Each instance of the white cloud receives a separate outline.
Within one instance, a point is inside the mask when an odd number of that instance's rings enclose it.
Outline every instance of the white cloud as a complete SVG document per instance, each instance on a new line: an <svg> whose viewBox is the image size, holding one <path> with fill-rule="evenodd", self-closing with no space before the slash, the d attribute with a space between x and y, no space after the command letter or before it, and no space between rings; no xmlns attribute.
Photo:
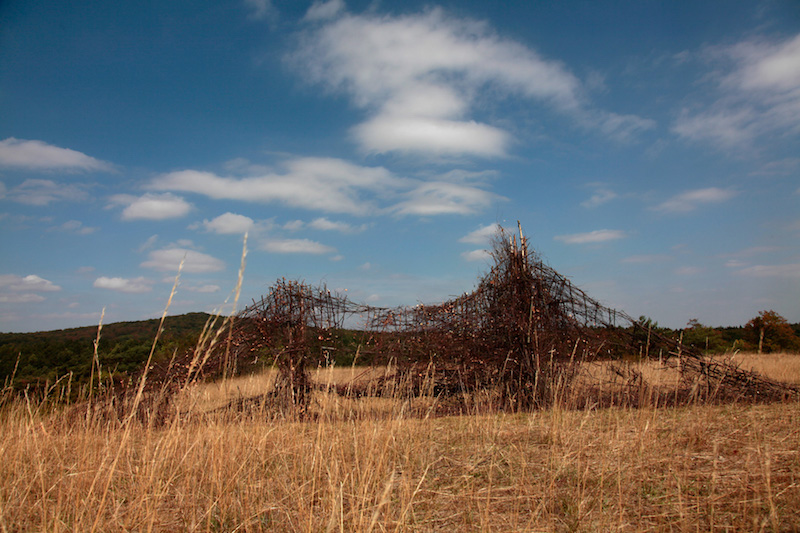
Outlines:
<svg viewBox="0 0 800 533"><path fill-rule="evenodd" d="M402 16L381 16L371 12L360 15L344 14L311 28L302 36L298 50L287 59L312 81L349 95L355 105L367 110L369 117L353 129L354 138L365 152L410 152L433 155L471 155L494 157L505 155L511 143L511 135L495 125L478 122L470 114L476 110L484 92L523 97L569 115L583 124L618 138L630 137L640 130L652 127L653 121L587 109L581 82L560 62L546 59L535 51L519 43L496 36L485 23L447 16L442 9L431 9L422 13ZM334 4L324 4L330 15L341 12ZM322 16L322 3L312 12Z"/></svg>
<svg viewBox="0 0 800 533"><path fill-rule="evenodd" d="M654 210L669 213L685 213L696 209L703 205L722 203L729 200L738 194L734 190L711 187L712 188L697 189L684 192L665 201L653 208Z"/></svg>
<svg viewBox="0 0 800 533"><path fill-rule="evenodd" d="M253 20L261 20L276 16L272 5L271 0L244 0L245 6L250 10L249 17Z"/></svg>
<svg viewBox="0 0 800 533"><path fill-rule="evenodd" d="M458 240L460 242L474 244L488 244L498 233L501 228L499 224L495 223L478 228Z"/></svg>
<svg viewBox="0 0 800 533"><path fill-rule="evenodd" d="M330 0L326 2L315 1L308 10L304 18L307 21L318 21L332 18L344 10L345 6L343 0Z"/></svg>
<svg viewBox="0 0 800 533"><path fill-rule="evenodd" d="M217 292L221 289L220 286L213 284L204 284L206 285L194 286L189 286L185 287L185 289L192 292L205 293L212 293Z"/></svg>
<svg viewBox="0 0 800 533"><path fill-rule="evenodd" d="M204 220L202 224L206 231L222 234L242 234L252 229L254 225L254 220L243 215L227 212L211 220Z"/></svg>
<svg viewBox="0 0 800 533"><path fill-rule="evenodd" d="M282 254L298 253L305 254L318 254L334 253L336 249L320 243L306 239L273 239L265 241L261 245L261 249L265 251Z"/></svg>
<svg viewBox="0 0 800 533"><path fill-rule="evenodd" d="M93 233L99 229L96 227L92 227L84 226L82 222L75 220L69 220L58 226L52 229L60 231L82 235L87 235Z"/></svg>
<svg viewBox="0 0 800 533"><path fill-rule="evenodd" d="M148 193L140 197L124 194L115 195L110 198L111 206L118 205L126 206L123 210L121 216L123 220L163 220L183 217L191 211L192 206L182 198L171 193L157 194Z"/></svg>
<svg viewBox="0 0 800 533"><path fill-rule="evenodd" d="M0 275L0 290L22 291L43 292L49 292L60 291L61 287L37 275L20 276L13 274Z"/></svg>
<svg viewBox="0 0 800 533"><path fill-rule="evenodd" d="M608 189L598 187L594 194L587 200L580 204L582 207L591 208L597 207L615 199L619 196L616 193Z"/></svg>
<svg viewBox="0 0 800 533"><path fill-rule="evenodd" d="M192 170L176 171L159 177L152 181L150 188L158 190L168 190L199 193L214 198L266 203L279 202L295 207L331 212L363 215L376 210L375 204L364 197L364 193L380 194L405 186L405 181L394 177L383 167L361 167L339 159L327 158L299 158L286 162L286 172L282 174L273 173L261 176L242 178L216 176L212 173Z"/></svg>
<svg viewBox="0 0 800 533"><path fill-rule="evenodd" d="M82 185L76 184L62 184L51 180L35 179L29 179L7 192L7 196L12 200L20 203L38 206L46 206L53 202L62 201L79 201L87 199L88 196Z"/></svg>
<svg viewBox="0 0 800 533"><path fill-rule="evenodd" d="M504 198L497 195L476 187L454 183L438 181L423 183L407 194L407 199L394 206L391 210L400 215L414 215L429 216L447 214L474 214L487 208L492 202Z"/></svg>
<svg viewBox="0 0 800 533"><path fill-rule="evenodd" d="M491 254L487 250L481 249L461 253L461 256L463 259L470 262L485 261L491 258Z"/></svg>
<svg viewBox="0 0 800 533"><path fill-rule="evenodd" d="M43 301L46 299L42 296L37 294L29 293L8 294L4 294L0 293L0 303L38 303Z"/></svg>
<svg viewBox="0 0 800 533"><path fill-rule="evenodd" d="M364 224L358 226L354 226L348 223L337 221L332 221L323 217L315 219L307 225L314 229L325 231L337 231L343 233L357 233L365 231L368 225Z"/></svg>
<svg viewBox="0 0 800 533"><path fill-rule="evenodd" d="M50 171L54 170L67 171L108 171L113 169L112 165L108 163L71 149L57 147L38 140L24 140L10 137L0 142L0 166L19 168L35 171Z"/></svg>
<svg viewBox="0 0 800 533"><path fill-rule="evenodd" d="M493 173L451 172L428 181L396 177L382 167L363 167L333 158L300 158L286 162L286 173L243 178L221 177L209 172L186 170L166 174L151 181L152 189L200 193L216 199L226 199L253 202L280 202L290 206L319 211L362 215L390 212L398 214L414 214L427 216L443 214L471 214L486 208L493 202L503 198L487 191L470 182L484 179ZM287 223L284 229L295 230L305 225L302 221ZM385 207L381 205L402 198L395 206ZM363 227L351 226L348 231L360 231ZM318 225L330 225L320 221Z"/></svg>
<svg viewBox="0 0 800 533"><path fill-rule="evenodd" d="M224 262L210 255L186 248L176 247L170 247L152 251L148 254L149 259L141 264L142 267L161 271L177 271L181 261L185 259L183 268L183 272L190 273L201 273L214 272L224 270L225 266Z"/></svg>
<svg viewBox="0 0 800 533"><path fill-rule="evenodd" d="M800 34L782 41L770 42L753 38L731 46L711 48L707 54L716 62L714 68L725 73L711 77L718 85L711 91L714 102L701 104L704 111L695 113L687 109L683 110L673 126L673 131L680 136L693 141L707 141L725 150L748 148L755 142L771 134L783 135L800 133Z"/></svg>
<svg viewBox="0 0 800 533"><path fill-rule="evenodd" d="M112 290L125 293L146 293L152 290L153 281L142 277L131 279L116 277L109 277L101 276L94 281L93 286L97 288Z"/></svg>
<svg viewBox="0 0 800 533"><path fill-rule="evenodd" d="M456 155L466 153L479 156L492 157L505 155L511 137L505 132L497 128L483 124L437 118L423 117L396 116L383 114L376 117L354 128L354 136L367 151L375 153L384 153L394 151L417 152L425 152L435 155Z"/></svg>
<svg viewBox="0 0 800 533"><path fill-rule="evenodd" d="M604 230L596 230L591 232L556 236L554 238L555 240L563 242L566 244L588 244L599 243L626 238L627 234L624 231L603 229Z"/></svg>

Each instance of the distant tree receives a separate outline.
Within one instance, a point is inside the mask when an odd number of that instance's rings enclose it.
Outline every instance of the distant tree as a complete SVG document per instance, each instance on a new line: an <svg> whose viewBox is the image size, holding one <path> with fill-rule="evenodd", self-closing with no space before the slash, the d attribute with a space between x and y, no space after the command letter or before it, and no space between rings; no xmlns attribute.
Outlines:
<svg viewBox="0 0 800 533"><path fill-rule="evenodd" d="M686 327L683 331L683 344L691 346L709 352L719 352L724 351L725 345L722 334L714 328L703 325L698 319L694 318L689 320Z"/></svg>
<svg viewBox="0 0 800 533"><path fill-rule="evenodd" d="M750 320L745 326L746 338L753 346L757 346L758 353L783 351L800 349L800 338L796 335L786 319L773 310L759 311L758 316Z"/></svg>

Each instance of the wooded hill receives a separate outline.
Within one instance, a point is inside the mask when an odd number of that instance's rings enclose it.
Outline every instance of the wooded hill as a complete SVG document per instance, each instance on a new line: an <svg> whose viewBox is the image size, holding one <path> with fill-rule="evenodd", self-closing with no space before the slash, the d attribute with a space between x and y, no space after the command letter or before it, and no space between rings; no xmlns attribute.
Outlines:
<svg viewBox="0 0 800 533"><path fill-rule="evenodd" d="M33 333L0 333L0 382L7 384L13 379L13 387L19 390L27 387L38 388L71 373L74 385L88 382L97 334L97 325L77 328ZM102 370L120 377L140 368L147 359L158 327L159 318L141 321L123 322L102 325L98 354ZM661 327L651 321L653 329L662 335L677 339L683 333L683 342L711 354L736 351L756 351L759 341L752 328L740 326L711 328L691 320L686 329L676 330ZM156 360L171 357L176 350L181 353L194 347L204 326L211 316L205 313L189 313L166 318L163 331L155 355ZM793 343L800 331L800 324L787 324L791 329L788 333L796 336L781 350L794 350L799 348ZM353 354L337 354L336 364L350 364ZM765 351L775 350L765 345Z"/></svg>
<svg viewBox="0 0 800 533"><path fill-rule="evenodd" d="M36 387L72 373L74 384L87 381L91 373L91 367L98 330L97 325L77 328L33 333L0 333L0 381L7 383L13 377L14 388ZM102 326L98 352L102 371L117 374L126 374L139 368L146 361L155 338L160 318L151 320L112 323ZM189 313L182 315L166 317L156 352L157 359L171 356L175 350L184 351L194 347L204 326L211 316L205 313Z"/></svg>

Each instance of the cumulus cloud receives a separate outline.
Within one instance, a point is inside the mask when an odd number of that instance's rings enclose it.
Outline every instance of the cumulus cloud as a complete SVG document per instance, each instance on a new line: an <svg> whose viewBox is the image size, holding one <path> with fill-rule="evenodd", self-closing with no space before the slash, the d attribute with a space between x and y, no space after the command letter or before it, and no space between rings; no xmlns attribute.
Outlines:
<svg viewBox="0 0 800 533"><path fill-rule="evenodd" d="M262 250L274 253L285 254L312 254L317 255L336 252L336 249L318 242L307 239L270 239L263 242L260 246Z"/></svg>
<svg viewBox="0 0 800 533"><path fill-rule="evenodd" d="M157 194L148 193L139 197L126 194L113 195L110 200L110 206L125 205L120 218L127 221L134 220L163 220L183 217L191 211L192 206L182 198L171 193Z"/></svg>
<svg viewBox="0 0 800 533"><path fill-rule="evenodd" d="M5 194L8 198L19 203L37 206L47 206L53 202L66 201L81 201L87 199L88 196L83 185L77 184L68 184L58 183L52 180L36 179L28 179L16 187L10 190Z"/></svg>
<svg viewBox="0 0 800 533"><path fill-rule="evenodd" d="M33 275L21 276L13 274L4 274L0 276L0 303L36 303L44 301L45 297L36 293L43 292L51 292L60 291L61 287L37 275Z"/></svg>
<svg viewBox="0 0 800 533"><path fill-rule="evenodd" d="M223 261L212 256L198 251L180 247L169 247L149 252L147 261L142 262L140 266L151 269L161 271L177 271L181 261L185 259L183 268L183 272L190 273L203 273L214 272L224 270L225 264Z"/></svg>
<svg viewBox="0 0 800 533"><path fill-rule="evenodd" d="M494 157L506 154L512 142L511 134L495 125L479 122L473 117L484 90L530 99L551 110L569 114L587 126L599 129L610 136L625 137L654 125L650 120L587 109L582 83L562 63L542 57L538 52L517 42L499 37L484 23L447 16L442 9L433 9L417 14L399 16L379 15L372 12L360 15L343 14L337 3L315 4L307 16L324 22L309 28L302 37L297 51L287 58L293 65L297 65L311 81L325 85L329 90L346 93L355 105L367 110L369 117L353 129L353 136L362 149L370 153L400 152L452 156L468 155Z"/></svg>
<svg viewBox="0 0 800 533"><path fill-rule="evenodd" d="M565 243L566 244L592 244L604 242L626 238L628 236L625 232L618 230L613 230L603 229L590 232L555 236L554 239Z"/></svg>
<svg viewBox="0 0 800 533"><path fill-rule="evenodd" d="M712 58L714 71L723 73L710 76L716 85L711 91L713 102L698 104L704 110L696 113L693 108L682 110L672 128L675 133L688 140L708 142L726 150L749 147L759 139L772 134L782 135L800 133L800 34L780 41L768 41L764 39L751 39L726 47L718 47L707 50L706 56Z"/></svg>
<svg viewBox="0 0 800 533"><path fill-rule="evenodd" d="M219 234L242 234L252 229L255 223L252 219L246 216L227 212L209 221L207 219L202 222L202 225L207 231Z"/></svg>
<svg viewBox="0 0 800 533"><path fill-rule="evenodd" d="M18 168L35 171L108 171L113 169L111 164L94 158L78 151L59 147L37 140L24 140L10 137L0 142L0 166Z"/></svg>
<svg viewBox="0 0 800 533"><path fill-rule="evenodd" d="M151 292L154 281L141 277L130 279L119 277L109 277L101 276L94 281L93 286L97 288L112 290L125 293L142 293Z"/></svg>
<svg viewBox="0 0 800 533"><path fill-rule="evenodd" d="M666 213L683 213L692 211L704 205L723 203L734 197L737 193L734 190L713 187L687 191L671 198L654 207L654 210Z"/></svg>
<svg viewBox="0 0 800 533"><path fill-rule="evenodd" d="M41 277L33 274L25 276L20 276L13 274L0 275L0 290L22 291L43 292L61 291L61 287L52 283L52 282Z"/></svg>

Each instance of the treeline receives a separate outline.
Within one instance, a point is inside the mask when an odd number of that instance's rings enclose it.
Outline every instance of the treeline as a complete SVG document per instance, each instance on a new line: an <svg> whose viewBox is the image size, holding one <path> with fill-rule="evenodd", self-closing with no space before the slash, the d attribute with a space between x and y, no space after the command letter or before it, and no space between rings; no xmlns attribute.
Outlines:
<svg viewBox="0 0 800 533"><path fill-rule="evenodd" d="M681 341L685 345L694 347L708 354L719 354L739 351L763 353L800 351L800 323L791 324L783 317L774 311L765 309L743 326L729 327L712 327L704 325L696 319L691 319L683 329L673 329L661 327L652 319L642 316L638 321L661 335Z"/></svg>
<svg viewBox="0 0 800 533"><path fill-rule="evenodd" d="M98 330L97 325L79 328L31 333L0 333L0 383L13 384L15 389L37 388L69 375L76 386L87 382L91 373ZM142 321L122 322L103 325L97 350L102 371L108 376L122 377L140 368L147 359L154 341L160 319L151 319ZM211 317L205 313L189 313L183 315L167 317L154 356L156 360L171 357L175 351L182 352L194 347L204 326Z"/></svg>
<svg viewBox="0 0 800 533"><path fill-rule="evenodd" d="M97 326L33 333L0 333L0 383L11 384L17 389L31 388L38 389L68 375L75 386L87 383L91 374ZM790 324L774 311L763 311L744 326L732 327L709 327L692 318L684 329L664 328L648 317L640 317L640 322L657 333L683 342L708 354L729 353L735 351L764 352L800 351L800 324ZM97 351L101 369L106 377L124 378L141 367L147 359L156 335L159 319L114 323L103 326ZM194 347L204 327L211 316L205 313L189 313L183 315L167 317L155 354L156 361L171 357L175 353L181 354ZM337 332L341 349L331 355L337 365L350 365L361 341L358 332L342 330ZM370 354L362 353L358 363L369 363ZM639 335L645 335L643 331L637 329Z"/></svg>

